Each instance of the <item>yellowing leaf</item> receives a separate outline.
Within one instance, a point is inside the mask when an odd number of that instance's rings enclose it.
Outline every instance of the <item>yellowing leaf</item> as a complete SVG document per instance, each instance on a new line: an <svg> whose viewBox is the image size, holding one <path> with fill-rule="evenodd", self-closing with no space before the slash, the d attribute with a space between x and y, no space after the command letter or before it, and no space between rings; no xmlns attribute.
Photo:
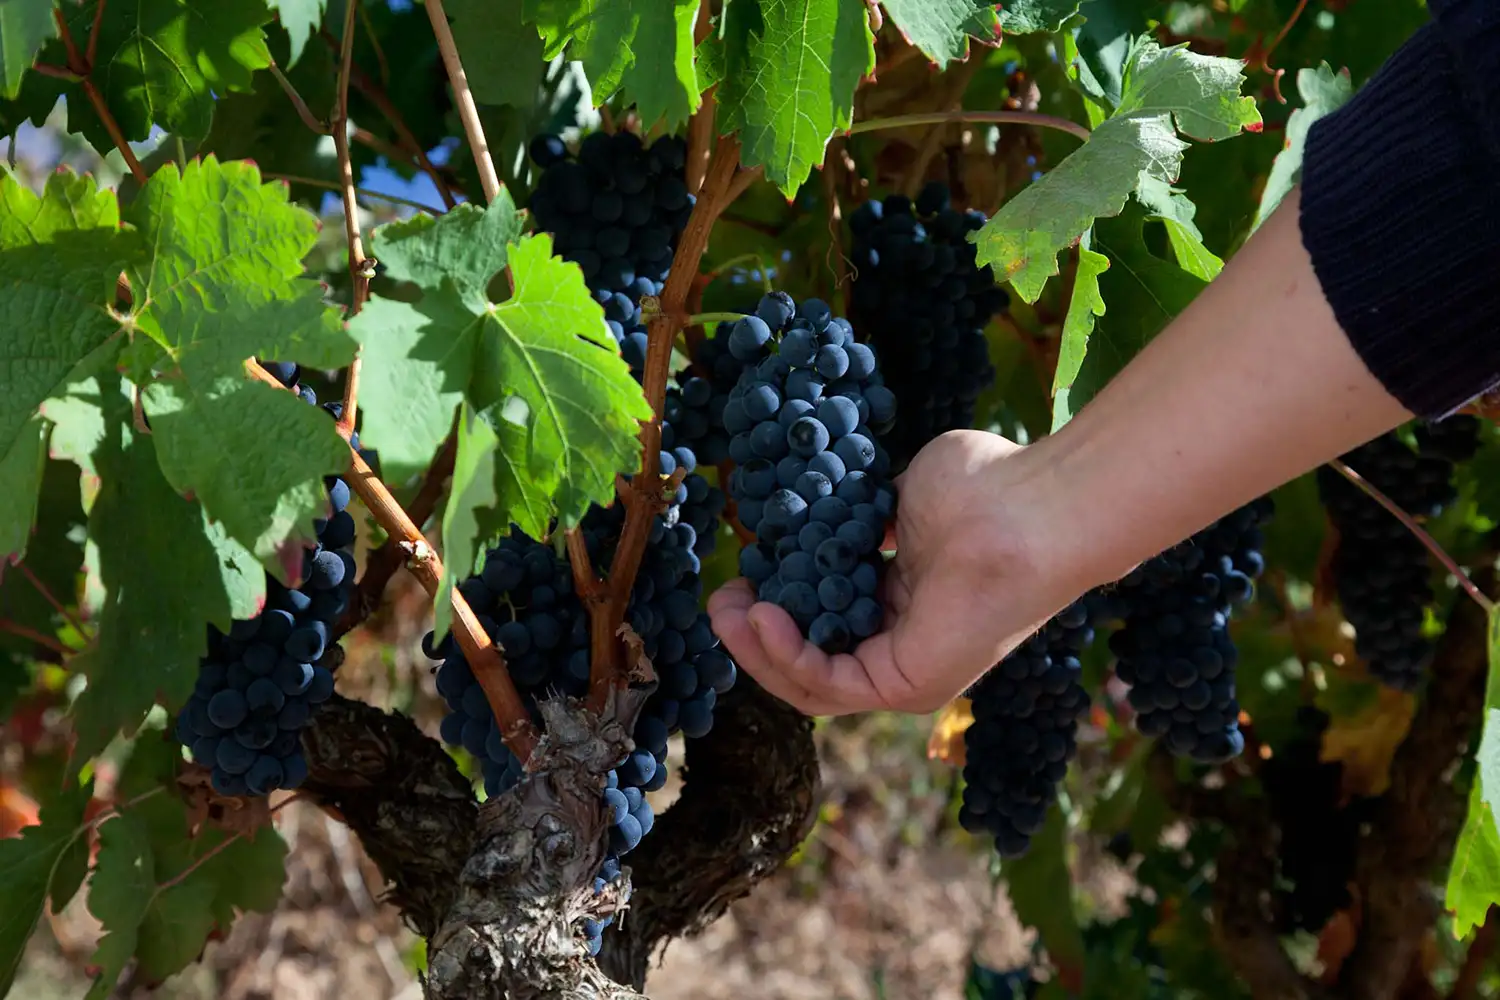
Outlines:
<svg viewBox="0 0 1500 1000"><path fill-rule="evenodd" d="M964 734L974 721L971 702L967 699L960 697L947 704L939 713L929 738L927 750L929 759L937 759L955 767L963 767L966 762Z"/></svg>
<svg viewBox="0 0 1500 1000"><path fill-rule="evenodd" d="M1345 796L1378 796L1388 788L1391 760L1409 728L1416 703L1412 695L1381 686L1375 702L1354 716L1334 716L1323 736L1320 761L1343 763L1343 792Z"/></svg>

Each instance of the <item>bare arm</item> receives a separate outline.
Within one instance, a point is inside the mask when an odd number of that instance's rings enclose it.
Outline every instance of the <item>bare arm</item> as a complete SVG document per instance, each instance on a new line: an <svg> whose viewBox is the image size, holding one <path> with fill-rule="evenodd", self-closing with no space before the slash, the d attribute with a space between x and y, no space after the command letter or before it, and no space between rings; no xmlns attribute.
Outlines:
<svg viewBox="0 0 1500 1000"><path fill-rule="evenodd" d="M954 431L924 448L900 482L896 559L887 586L888 627L849 655L829 657L803 640L790 616L774 605L756 603L743 580L724 587L709 602L715 628L742 665L772 692L813 714L835 714L878 708L930 711L962 690L1053 613L1093 586L1110 580L1251 499L1408 419L1410 415L1366 369L1329 308L1300 237L1295 192L1194 303L1060 432L1024 449L984 432Z"/></svg>

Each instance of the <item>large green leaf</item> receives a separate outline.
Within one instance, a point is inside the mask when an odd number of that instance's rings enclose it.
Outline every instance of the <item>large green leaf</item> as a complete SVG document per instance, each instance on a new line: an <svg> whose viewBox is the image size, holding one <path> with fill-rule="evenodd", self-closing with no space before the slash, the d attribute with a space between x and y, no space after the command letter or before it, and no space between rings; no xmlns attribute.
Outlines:
<svg viewBox="0 0 1500 1000"><path fill-rule="evenodd" d="M211 156L180 169L169 164L156 173L127 212L151 249L149 258L131 270L134 304L128 323L164 350L168 377L147 387L143 400L167 478L181 493L195 495L212 517L284 579L300 565L299 544L314 537L313 519L327 512L322 476L346 471L349 456L330 419L289 396L245 380L242 362L252 355L325 368L341 367L353 357L355 346L315 282L303 277L302 259L316 241L317 221L305 210L288 203L283 184L262 184L257 168L247 162L220 163Z"/></svg>
<svg viewBox="0 0 1500 1000"><path fill-rule="evenodd" d="M61 884L61 874L73 847L81 839L84 810L92 794L92 783L87 783L64 792L42 807L39 824L26 828L19 838L0 840L0 996L6 995L13 984L27 941L41 916L49 894L54 898L54 908L59 908L71 894Z"/></svg>
<svg viewBox="0 0 1500 1000"><path fill-rule="evenodd" d="M1095 219L1118 215L1130 194L1146 187L1152 196L1176 179L1187 144L1176 133L1208 141L1224 139L1246 128L1259 129L1260 117L1252 98L1239 96L1244 66L1237 60L1197 55L1181 45L1164 48L1145 38L1135 43L1125 67L1120 101L1111 115L1094 129L1088 141L1037 182L1006 203L974 238L980 263L993 263L1026 302L1035 301L1049 277L1058 273L1057 254L1078 240Z"/></svg>
<svg viewBox="0 0 1500 1000"><path fill-rule="evenodd" d="M57 35L54 14L55 0L0 0L0 98L13 99L19 94L22 78L45 43Z"/></svg>
<svg viewBox="0 0 1500 1000"><path fill-rule="evenodd" d="M1024 925L1035 928L1050 957L1071 979L1075 979L1084 961L1085 947L1072 898L1072 881L1067 856L1067 818L1058 804L1049 808L1045 826L1034 838L1026 855L1003 863L1002 871L1016 915Z"/></svg>
<svg viewBox="0 0 1500 1000"><path fill-rule="evenodd" d="M848 129L852 123L854 91L860 79L874 68L874 50L865 5L859 0L743 0L730 4L725 16L725 75L717 94L721 130L739 133L744 165L764 167L766 177L790 198L823 158L825 146L836 131Z"/></svg>
<svg viewBox="0 0 1500 1000"><path fill-rule="evenodd" d="M116 279L137 253L138 243L133 234L120 232L117 204L112 192L98 190L93 179L63 171L49 175L43 195L37 196L9 174L0 175L0 386L0 455L7 454L37 407L63 385L70 373L117 332L118 326L108 311L114 299Z"/></svg>
<svg viewBox="0 0 1500 1000"><path fill-rule="evenodd" d="M460 410L457 427L457 449L450 495L443 521L444 577L437 593L444 596L475 570L480 540L489 533L489 527L500 504L497 494L495 465L499 444L495 431L466 404ZM451 623L451 601L440 599L435 602L435 631L442 635ZM546 505L542 503L540 524L517 522L523 531L539 536L546 530Z"/></svg>
<svg viewBox="0 0 1500 1000"><path fill-rule="evenodd" d="M321 25L328 0L267 0L270 7L277 12L280 22L288 33L290 44L290 54L286 68L290 68L299 60L308 39Z"/></svg>
<svg viewBox="0 0 1500 1000"><path fill-rule="evenodd" d="M264 574L252 555L220 532L210 531L201 506L178 495L160 472L154 435L141 435L133 428L130 397L117 376L78 384L43 410L56 424L70 451L76 448L101 482L89 516L89 539L96 552L97 574L105 598L96 615L98 631L95 643L72 662L75 670L86 675L90 683L75 703L78 760L97 753L119 729L133 729L158 698L174 707L186 700L195 682L199 659L206 651L206 623L211 621L227 629L233 615L264 600Z"/></svg>
<svg viewBox="0 0 1500 1000"><path fill-rule="evenodd" d="M90 964L99 971L88 1000L103 1000L111 994L121 971L134 958L142 976L157 982L195 962L214 930L228 931L238 910L270 911L281 894L286 846L273 828L258 830L253 840L209 828L192 837L183 803L174 796L155 796L100 826L100 847L89 891L89 908L105 930Z"/></svg>
<svg viewBox="0 0 1500 1000"><path fill-rule="evenodd" d="M1477 757L1477 770L1469 801L1468 813L1453 856L1446 889L1445 904L1453 914L1453 931L1460 937L1484 923L1490 906L1500 902L1500 613L1491 610L1487 627L1488 680L1486 685L1484 725Z"/></svg>
<svg viewBox="0 0 1500 1000"><path fill-rule="evenodd" d="M448 0L446 10L453 23L454 35L465 71L476 99L485 104L508 105L529 110L534 104L546 64L543 41L534 26L523 23L523 0Z"/></svg>
<svg viewBox="0 0 1500 1000"><path fill-rule="evenodd" d="M264 0L108 0L100 24L92 81L102 93L111 114L128 141L148 140L153 123L186 139L200 139L209 133L217 94L251 90L253 72L270 64L262 26L273 17ZM101 154L115 148L108 130L78 85L54 78L34 75L28 81L22 101L35 120L49 112L58 96L67 95L68 131L81 132ZM64 6L73 38L89 38L98 0ZM67 63L60 41L52 41L44 51L44 58L57 65Z"/></svg>
<svg viewBox="0 0 1500 1000"><path fill-rule="evenodd" d="M1094 229L1093 250L1106 256L1111 266L1097 276L1099 298L1107 305L1107 311L1097 319L1096 327L1072 384L1056 392L1053 411L1053 431L1062 426L1077 412L1206 286L1206 282L1171 262L1154 256L1145 245L1143 230L1145 215L1138 206L1132 206L1123 216L1099 220Z"/></svg>
<svg viewBox="0 0 1500 1000"><path fill-rule="evenodd" d="M983 0L883 0L882 6L904 36L930 58L941 65L963 59L968 55L969 38L973 36L989 41L999 36L999 28L994 5ZM1012 5L1006 4L1006 14Z"/></svg>
<svg viewBox="0 0 1500 1000"><path fill-rule="evenodd" d="M598 104L623 91L627 101L634 103L647 126L663 121L672 129L698 108L701 91L694 67L693 30L701 0L659 0L646 4L622 0L524 0L525 22L535 25L546 45L544 54L548 59L565 52L582 63Z"/></svg>
<svg viewBox="0 0 1500 1000"><path fill-rule="evenodd" d="M427 296L420 305L374 297L352 327L363 338L362 395L366 405L361 440L380 452L383 472L398 483L423 470L453 425L453 415L471 378L475 348L473 318L488 307L487 285L507 264L507 244L520 236L523 222L507 195L486 210L467 203L436 219L422 215L376 229L371 251L386 265L388 277L452 295ZM440 326L454 334L446 339L427 326Z"/></svg>
<svg viewBox="0 0 1500 1000"><path fill-rule="evenodd" d="M551 237L543 233L506 246L516 233L515 211L507 201L486 209L460 209L436 221L397 223L378 231L373 244L394 278L416 282L423 294L415 304L376 297L350 325L364 347L362 396L367 408L366 438L386 456L393 449L402 471L418 469L449 430L457 403L467 401L495 432L499 449L494 464L500 523L518 522L537 532L553 514L569 527L593 504L612 500L616 475L639 467L638 423L651 415L639 385L630 376L577 267L551 255ZM514 291L504 303L490 304L484 292L490 280L508 261Z"/></svg>
<svg viewBox="0 0 1500 1000"><path fill-rule="evenodd" d="M1277 155L1264 188L1253 226L1257 229L1271 214L1300 179L1306 140L1311 127L1316 121L1340 107L1350 99L1353 92L1351 80L1346 70L1335 74L1326 61L1316 68L1303 68L1297 74L1297 88L1304 106L1294 110L1286 122L1284 147Z"/></svg>

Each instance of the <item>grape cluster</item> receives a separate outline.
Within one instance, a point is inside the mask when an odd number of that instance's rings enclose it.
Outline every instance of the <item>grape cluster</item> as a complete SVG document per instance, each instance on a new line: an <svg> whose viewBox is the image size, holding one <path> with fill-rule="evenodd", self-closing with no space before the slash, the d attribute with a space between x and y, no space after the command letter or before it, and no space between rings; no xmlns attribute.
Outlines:
<svg viewBox="0 0 1500 1000"><path fill-rule="evenodd" d="M889 428L895 414L895 396L883 384L872 349L854 341L851 328L820 300L810 299L797 306L782 292L763 296L754 314L736 321L727 344L741 371L721 413L724 428L731 436L727 451L736 465L729 482L741 524L758 538L740 553L740 570L757 588L759 598L784 607L813 643L828 652L840 652L879 630L883 612L875 598L882 564L879 548L895 506L895 491L886 479L891 464L878 436Z"/></svg>
<svg viewBox="0 0 1500 1000"><path fill-rule="evenodd" d="M669 270L677 237L684 228L695 201L684 179L686 148L682 139L664 135L648 147L632 132L593 133L583 140L574 158L559 136L537 135L528 146L531 159L543 171L528 204L539 229L553 233L555 252L579 265L628 364L638 377L644 366L647 338L640 305L644 297L660 295Z"/></svg>
<svg viewBox="0 0 1500 1000"><path fill-rule="evenodd" d="M662 476L684 473L665 509L654 517L625 616L657 673L657 686L642 708L631 736L635 746L608 775L602 799L610 812L608 853L594 884L598 893L621 876L620 860L654 827L654 813L644 794L663 788L668 776L668 741L675 732L696 739L710 732L717 698L733 685L737 671L701 611L701 559L714 549L727 498L698 472L695 450L680 440L671 410L663 423L659 467ZM574 590L571 566L552 547L514 531L486 554L480 573L459 586L486 631L504 651L512 678L538 725L541 721L536 699L555 692L578 698L587 693L591 663L588 613ZM524 765L505 745L483 690L449 635L438 643L430 632L423 644L429 657L444 660L437 674L438 689L451 710L441 726L444 742L463 746L480 761L488 796L501 794L521 781ZM608 576L626 519L622 504L591 508L579 527L591 564ZM611 919L584 921L585 942L591 954L598 951ZM677 384L670 390L680 398L685 387Z"/></svg>
<svg viewBox="0 0 1500 1000"><path fill-rule="evenodd" d="M1432 642L1422 634L1426 607L1433 601L1430 564L1426 547L1393 516L1336 471L1324 466L1317 473L1320 496L1339 538L1330 567L1344 616L1355 629L1357 652L1375 678L1393 688L1409 691L1419 686L1432 652ZM1343 455L1342 460L1406 512L1418 518L1436 517L1456 496L1452 481L1453 465L1471 458L1478 444L1478 419L1459 415L1436 424L1417 428L1417 450L1413 450L1393 431Z"/></svg>
<svg viewBox="0 0 1500 1000"><path fill-rule="evenodd" d="M1271 815L1279 831L1277 856L1283 883L1290 886L1277 891L1276 909L1279 930L1287 935L1303 929L1318 934L1334 914L1352 904L1348 885L1353 881L1356 849L1362 825L1373 819L1375 799L1360 796L1344 802L1342 763L1321 760L1322 736L1330 721L1327 714L1306 705L1297 712L1298 731L1259 768Z"/></svg>
<svg viewBox="0 0 1500 1000"><path fill-rule="evenodd" d="M881 356L889 385L899 403L899 417L886 443L898 472L923 445L946 430L971 427L976 400L996 377L982 330L1009 302L989 266L976 265L976 246L966 238L985 224L985 215L976 211L959 212L951 207L948 187L935 181L925 187L914 202L901 194L863 203L851 216L852 258L856 269L851 310L856 328Z"/></svg>
<svg viewBox="0 0 1500 1000"><path fill-rule="evenodd" d="M1237 510L1138 567L1122 580L1111 596L1123 610L1123 627L1110 638L1110 647L1117 658L1116 676L1130 687L1129 702L1137 713L1136 726L1144 735L1162 738L1171 752L1206 764L1227 761L1243 749L1235 687L1236 649L1227 629L1232 607L1251 598L1255 579L1263 568L1261 524L1270 518L1272 503L1264 496Z"/></svg>
<svg viewBox="0 0 1500 1000"><path fill-rule="evenodd" d="M176 720L176 737L198 763L212 768L211 784L220 795L265 795L278 788L296 789L309 773L299 737L317 707L334 694L334 671L342 659L342 652L331 640L331 629L349 605L355 576L355 562L349 550L356 537L356 523L346 508L350 498L349 485L340 477L326 478L330 515L316 520L317 545L305 553L299 588L289 589L268 574L266 609L254 619L235 621L226 635L210 625L207 655L201 663L194 693ZM306 401L316 404L316 395L309 386L296 386L297 366L273 363L265 366ZM329 403L324 407L337 420L341 404ZM357 434L350 441L358 447Z"/></svg>
<svg viewBox="0 0 1500 1000"><path fill-rule="evenodd" d="M1089 709L1090 698L1081 685L1081 654L1093 640L1093 610L1087 597L1064 609L981 678L968 692L975 720L965 733L966 760L963 772L965 787L958 820L967 831L992 835L998 855L1008 858L1022 855L1045 823L1046 815L1076 750L1078 719Z"/></svg>

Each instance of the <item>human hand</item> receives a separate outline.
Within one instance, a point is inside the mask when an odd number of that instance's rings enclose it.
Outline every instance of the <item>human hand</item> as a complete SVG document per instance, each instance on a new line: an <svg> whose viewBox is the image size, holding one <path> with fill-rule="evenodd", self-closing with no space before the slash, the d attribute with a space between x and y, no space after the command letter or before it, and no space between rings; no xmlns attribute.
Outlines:
<svg viewBox="0 0 1500 1000"><path fill-rule="evenodd" d="M809 715L834 715L878 709L924 712L935 710L963 690L1089 585L1071 580L1049 539L1063 516L1048 494L1051 479L1045 467L1026 461L1026 449L991 433L961 429L944 434L926 446L897 481L896 555L883 585L884 628L849 654L828 655L804 638L791 616L776 604L756 602L749 580L734 580L713 594L708 604L714 628L738 663L766 689Z"/></svg>

